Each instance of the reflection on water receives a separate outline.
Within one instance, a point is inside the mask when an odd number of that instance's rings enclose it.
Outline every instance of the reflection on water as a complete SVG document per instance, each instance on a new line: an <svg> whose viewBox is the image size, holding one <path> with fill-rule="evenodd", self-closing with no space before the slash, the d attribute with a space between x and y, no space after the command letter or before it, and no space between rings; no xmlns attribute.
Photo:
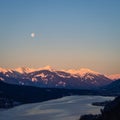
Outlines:
<svg viewBox="0 0 120 120"><path fill-rule="evenodd" d="M95 96L71 96L67 97L64 97L59 99L53 100L48 101L40 103L28 104L19 106L5 111L0 111L0 120L77 120L80 116L81 115L89 113L91 113L95 114L100 112L100 109L103 107L93 106L90 104L93 102L100 102L108 100L110 100L114 99L113 97L109 97Z"/></svg>

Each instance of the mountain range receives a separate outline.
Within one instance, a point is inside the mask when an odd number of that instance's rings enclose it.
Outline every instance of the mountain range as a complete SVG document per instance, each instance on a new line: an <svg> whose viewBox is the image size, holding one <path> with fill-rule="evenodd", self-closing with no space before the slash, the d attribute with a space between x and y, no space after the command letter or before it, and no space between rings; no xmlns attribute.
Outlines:
<svg viewBox="0 0 120 120"><path fill-rule="evenodd" d="M8 69L0 68L0 80L1 80L8 83L13 84L23 85L34 86L40 87L55 88L69 88L82 89L86 88L89 89L98 87L106 85L112 82L113 79L107 76L97 72L93 71L89 69L84 69L84 68L77 70L72 69L68 70L57 70L53 69L49 66L45 66L47 67L37 69L33 69L25 67L23 67L15 69ZM113 76L111 77L113 78Z"/></svg>

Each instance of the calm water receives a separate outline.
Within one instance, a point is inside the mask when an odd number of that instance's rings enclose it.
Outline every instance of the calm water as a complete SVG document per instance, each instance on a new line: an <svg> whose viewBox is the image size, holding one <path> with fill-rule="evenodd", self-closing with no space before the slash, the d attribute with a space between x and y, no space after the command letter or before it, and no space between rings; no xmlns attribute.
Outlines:
<svg viewBox="0 0 120 120"><path fill-rule="evenodd" d="M95 114L96 113L100 113L100 109L103 107L93 106L90 104L93 102L95 102L115 99L113 97L109 97L95 96L70 96L68 97L64 97L56 100L52 100L40 103L29 104L23 105L9 109L4 111L0 111L0 120L78 120L80 116L81 115L89 113Z"/></svg>

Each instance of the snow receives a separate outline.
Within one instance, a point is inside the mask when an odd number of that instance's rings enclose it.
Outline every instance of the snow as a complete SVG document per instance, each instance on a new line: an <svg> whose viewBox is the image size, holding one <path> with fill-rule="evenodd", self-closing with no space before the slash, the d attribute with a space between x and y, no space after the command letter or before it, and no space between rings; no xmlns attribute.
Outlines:
<svg viewBox="0 0 120 120"><path fill-rule="evenodd" d="M81 70L79 71L81 76L83 76L87 73L90 73L96 75L100 74L100 73L93 71L89 69L87 69L81 68L83 69L79 69Z"/></svg>
<svg viewBox="0 0 120 120"><path fill-rule="evenodd" d="M89 75L85 76L86 81L88 79L93 80L95 78L92 76Z"/></svg>
<svg viewBox="0 0 120 120"><path fill-rule="evenodd" d="M50 72L55 71L51 66L47 65L47 66L40 68L35 69L35 71L46 70L50 71L52 71Z"/></svg>
<svg viewBox="0 0 120 120"><path fill-rule="evenodd" d="M64 86L66 85L66 83L62 81L59 81L58 84Z"/></svg>
<svg viewBox="0 0 120 120"><path fill-rule="evenodd" d="M76 74L77 75L81 75L79 76L83 77L87 74L85 73L90 73L95 75L99 75L101 73L96 72L86 68L81 68L83 69L77 70L71 69L67 71L69 73L75 75Z"/></svg>
<svg viewBox="0 0 120 120"><path fill-rule="evenodd" d="M43 78L48 77L43 73L35 75L35 77L39 77Z"/></svg>
<svg viewBox="0 0 120 120"><path fill-rule="evenodd" d="M0 80L4 81L4 78L0 77Z"/></svg>
<svg viewBox="0 0 120 120"><path fill-rule="evenodd" d="M48 74L45 75L44 73L40 73L40 74L35 75L35 77L41 77L42 80L48 81L48 78L47 78L49 75L49 79L53 79L54 77L54 75Z"/></svg>
<svg viewBox="0 0 120 120"><path fill-rule="evenodd" d="M0 67L0 72L1 72L5 74L7 71L6 69Z"/></svg>
<svg viewBox="0 0 120 120"><path fill-rule="evenodd" d="M120 74L112 74L114 75L110 75L107 77L113 80L115 80L120 79Z"/></svg>
<svg viewBox="0 0 120 120"><path fill-rule="evenodd" d="M48 65L42 68L40 69L46 70L53 71L53 68L50 66Z"/></svg>
<svg viewBox="0 0 120 120"><path fill-rule="evenodd" d="M59 99L47 101L46 102L30 104L23 105L6 110L2 111L0 111L0 120L77 120L81 117L79 116L85 114L91 114L89 113L95 114L100 113L100 109L103 107L93 106L90 104L93 102L99 102L108 100L112 100L114 98L112 97L93 96L70 96L68 97L64 97Z"/></svg>
<svg viewBox="0 0 120 120"><path fill-rule="evenodd" d="M71 75L64 75L57 72L56 73L59 77L66 78L71 78Z"/></svg>
<svg viewBox="0 0 120 120"><path fill-rule="evenodd" d="M21 67L14 69L14 70L22 74L25 73L29 73L34 71L36 70L31 68L25 67Z"/></svg>
<svg viewBox="0 0 120 120"><path fill-rule="evenodd" d="M51 66L47 65L49 66L42 67L44 68L39 68L35 69L26 67L21 67L14 69L16 71L22 74L25 73L29 73L37 71L44 70L54 71Z"/></svg>
<svg viewBox="0 0 120 120"><path fill-rule="evenodd" d="M33 77L32 80L32 82L37 82L38 81L37 78Z"/></svg>
<svg viewBox="0 0 120 120"><path fill-rule="evenodd" d="M7 74L4 76L9 77L9 75Z"/></svg>
<svg viewBox="0 0 120 120"><path fill-rule="evenodd" d="M8 69L0 68L0 72L4 74L5 74L6 77L17 76L16 73L17 72L21 74L22 78L27 79L29 79L34 82L37 81L38 78L36 77L41 77L41 79L45 81L52 80L56 77L55 74L60 77L62 78L66 78L64 79L68 78L68 79L73 77L76 78L81 79L81 81L86 80L92 80L90 81L94 80L95 77L99 77L99 75L103 75L99 73L92 70L86 68L82 68L77 70L73 69L65 70L59 70L59 71L54 69L50 66L49 65L42 68L38 68L36 69L25 67L21 67L14 69ZM120 74L115 74L117 75L103 76L109 78L113 80L115 80L119 78L120 78ZM47 73L49 74L43 72L39 74L39 71L43 71L41 70L46 70L51 71ZM29 75L33 75L32 78L30 77L29 76ZM35 71L36 73L38 72L38 74L35 74L34 76ZM10 74L11 73L13 74Z"/></svg>
<svg viewBox="0 0 120 120"><path fill-rule="evenodd" d="M10 72L13 73L13 71L19 72L19 73L23 74L27 73L26 74L34 72L43 70L47 70L53 72L54 72L59 76L64 78L68 78L72 77L72 76L77 78L78 77L83 77L88 73L96 75L96 76L100 74L101 73L96 72L86 68L82 68L77 70L73 69L67 70L61 70L59 71L64 72L71 75L66 75L59 73L57 73L59 72L55 70L50 66L49 65L42 68L38 68L36 69L25 67L21 67L14 69L8 69L0 68L0 72L4 73L5 74L6 72ZM36 77L40 77L44 78L47 76L42 73L37 75L36 76ZM120 79L120 74L116 74L118 75L114 75L108 77L113 79L114 77L115 76L118 78L119 77ZM93 79L89 77L91 76L87 76L91 79Z"/></svg>
<svg viewBox="0 0 120 120"><path fill-rule="evenodd" d="M13 72L13 70L9 69L5 69L0 67L0 72L4 74L8 72L14 73Z"/></svg>
<svg viewBox="0 0 120 120"><path fill-rule="evenodd" d="M47 76L49 76L44 74L44 73L39 74L35 75L35 77L41 77L42 80L48 81Z"/></svg>
<svg viewBox="0 0 120 120"><path fill-rule="evenodd" d="M86 68L82 68L77 70L73 69L65 70L60 70L61 72L65 72L71 75L66 75L58 73L58 71L54 69L50 66L48 66L50 65L46 66L42 68L37 68L37 69L25 67L21 67L13 69L5 69L0 67L0 72L3 72L1 73L6 74L8 72L13 73L14 71L18 72L22 74L26 73L26 74L34 72L43 70L47 70L53 72L54 72L59 76L65 78L70 78L71 76L76 77L83 77L88 73L93 74L97 76L98 75L100 75L100 73L94 71ZM111 79L116 79L120 78L120 74L116 74L107 76L105 76ZM43 73L35 76L37 77L41 76L42 77L46 77ZM89 77L91 76L87 76L91 79L93 79Z"/></svg>

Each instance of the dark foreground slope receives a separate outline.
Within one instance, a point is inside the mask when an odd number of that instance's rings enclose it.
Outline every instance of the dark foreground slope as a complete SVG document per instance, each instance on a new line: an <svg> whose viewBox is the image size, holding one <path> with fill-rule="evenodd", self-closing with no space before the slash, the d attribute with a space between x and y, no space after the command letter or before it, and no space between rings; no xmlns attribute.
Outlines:
<svg viewBox="0 0 120 120"><path fill-rule="evenodd" d="M114 98L116 99L106 105L102 111L101 109L101 114L97 115L85 115L80 118L80 120L120 120L120 97L116 97L118 98Z"/></svg>
<svg viewBox="0 0 120 120"><path fill-rule="evenodd" d="M109 95L111 95L120 96L120 79L116 80L109 84L100 88L101 90L102 91Z"/></svg>
<svg viewBox="0 0 120 120"><path fill-rule="evenodd" d="M99 93L99 92L94 90L90 90L70 89L53 88L43 88L28 86L16 85L10 84L0 81L0 104L4 104L9 103L12 101L14 101L19 102L23 104L24 103L29 103L40 102L52 99L56 99L64 96L75 95L98 95Z"/></svg>

